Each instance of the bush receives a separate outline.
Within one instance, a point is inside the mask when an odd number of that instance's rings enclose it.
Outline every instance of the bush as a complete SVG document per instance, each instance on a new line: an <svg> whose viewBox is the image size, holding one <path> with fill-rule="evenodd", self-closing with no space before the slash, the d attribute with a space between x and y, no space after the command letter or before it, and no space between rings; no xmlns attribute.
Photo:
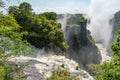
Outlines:
<svg viewBox="0 0 120 80"><path fill-rule="evenodd" d="M97 75L95 77L96 80L120 80L120 76L119 78L120 74L120 32L119 30L117 38L115 43L113 43L111 47L113 51L113 56L111 61L109 62L105 62L101 65L98 65L93 68L96 72Z"/></svg>
<svg viewBox="0 0 120 80"><path fill-rule="evenodd" d="M58 69L57 71L53 70L52 72L52 76L51 77L46 79L47 80L72 80L72 78L70 76L70 72L68 70L64 70Z"/></svg>
<svg viewBox="0 0 120 80"><path fill-rule="evenodd" d="M3 66L0 66L0 80L5 80L5 70Z"/></svg>

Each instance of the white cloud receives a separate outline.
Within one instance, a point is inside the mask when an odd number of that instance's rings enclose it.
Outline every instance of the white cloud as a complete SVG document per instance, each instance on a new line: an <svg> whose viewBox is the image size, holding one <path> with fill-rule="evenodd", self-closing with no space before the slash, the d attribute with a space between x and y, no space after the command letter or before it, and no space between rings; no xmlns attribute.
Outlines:
<svg viewBox="0 0 120 80"><path fill-rule="evenodd" d="M66 7L62 6L64 7L60 7L50 8L46 8L42 9L38 7L34 7L34 11L37 13L50 12L52 11L58 13L85 13L87 9L86 7L81 8L75 7Z"/></svg>
<svg viewBox="0 0 120 80"><path fill-rule="evenodd" d="M53 11L57 13L70 13L83 12L88 11L86 10L88 6L88 5L85 4L85 1L81 0L80 1L74 0L67 0L65 1L60 3L56 3L52 2L54 3L49 2L51 3L46 6L42 5L41 7L37 5L38 6L33 6L34 11L38 13L42 12L48 12ZM58 0L58 2L59 2L59 1ZM41 12L39 12L39 11L40 11Z"/></svg>

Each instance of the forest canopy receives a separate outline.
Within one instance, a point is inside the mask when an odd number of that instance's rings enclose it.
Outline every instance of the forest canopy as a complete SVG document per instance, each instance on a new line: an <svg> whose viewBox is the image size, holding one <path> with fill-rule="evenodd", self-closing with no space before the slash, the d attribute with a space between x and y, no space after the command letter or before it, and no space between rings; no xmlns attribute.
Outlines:
<svg viewBox="0 0 120 80"><path fill-rule="evenodd" d="M26 55L31 53L34 51L31 47L31 45L32 45L39 48L55 49L56 47L60 49L62 51L66 51L67 47L67 43L66 43L64 38L64 34L61 28L61 24L56 22L57 14L54 12L47 12L39 14L34 13L32 7L29 3L25 2L24 2L17 6L10 6L8 9L8 14L2 14L4 13L0 12L0 80L15 80L22 79L22 78L18 72L15 71L18 70L18 67L10 64L8 64L7 59L11 56ZM1 0L0 1L0 7L4 7L5 5L5 3ZM11 75L12 72L16 72L16 73L14 74L18 74L18 77Z"/></svg>
<svg viewBox="0 0 120 80"><path fill-rule="evenodd" d="M39 14L34 13L32 10L33 10L31 5L29 3L25 2L22 3L18 6L10 6L8 9L8 14L14 17L17 22L20 26L20 31L27 31L28 33L28 35L23 37L23 39L28 41L29 42L33 45L39 48L41 48L45 47L50 49L58 47L59 48L63 51L65 51L67 49L67 45L64 38L64 34L61 28L61 24L59 22L58 24L56 20L57 18L57 14L54 12L47 12Z"/></svg>

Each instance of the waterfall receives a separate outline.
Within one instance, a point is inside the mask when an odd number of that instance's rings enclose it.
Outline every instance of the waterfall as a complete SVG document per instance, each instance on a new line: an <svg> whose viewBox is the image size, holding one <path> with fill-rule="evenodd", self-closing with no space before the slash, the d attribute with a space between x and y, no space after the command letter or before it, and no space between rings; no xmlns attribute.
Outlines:
<svg viewBox="0 0 120 80"><path fill-rule="evenodd" d="M101 54L102 60L101 58L101 63L106 61L110 61L111 57L107 55L108 53L105 47L103 47L103 45L99 43L96 43L96 45L98 48Z"/></svg>
<svg viewBox="0 0 120 80"><path fill-rule="evenodd" d="M90 23L88 23L88 28L91 32L91 34L95 41L97 46L99 49L101 53L102 59L102 61L105 61L110 59L110 57L106 55L110 55L112 54L107 52L108 48L110 51L110 40L112 36L113 24L109 21L112 19L113 19L115 12L117 12L119 9L119 5L116 0L108 0L110 1L104 0L91 0L91 2L88 8L87 15L86 17L90 20Z"/></svg>

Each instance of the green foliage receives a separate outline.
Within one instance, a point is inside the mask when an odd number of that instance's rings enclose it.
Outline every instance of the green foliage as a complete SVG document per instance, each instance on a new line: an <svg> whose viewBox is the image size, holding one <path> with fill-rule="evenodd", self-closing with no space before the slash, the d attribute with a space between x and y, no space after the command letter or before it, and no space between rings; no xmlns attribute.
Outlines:
<svg viewBox="0 0 120 80"><path fill-rule="evenodd" d="M112 47L113 52L113 56L111 61L109 62L105 62L101 65L95 66L94 69L97 73L96 80L120 80L120 76L119 78L120 74L120 32L119 30L118 35L116 42L112 44L111 49Z"/></svg>
<svg viewBox="0 0 120 80"><path fill-rule="evenodd" d="M78 18L80 19L80 22L84 22L85 20L85 18L83 17Z"/></svg>
<svg viewBox="0 0 120 80"><path fill-rule="evenodd" d="M18 40L22 40L22 38L23 36L29 34L26 32L21 32L21 33L17 31L19 30L15 31L17 30L13 27L1 26L0 29L0 35L5 36L3 37L8 37L13 38Z"/></svg>
<svg viewBox="0 0 120 80"><path fill-rule="evenodd" d="M26 2L24 2L22 3L18 6L10 6L8 9L8 13L14 16L19 25L22 27L22 30L27 30L31 29L31 25L33 17L32 19L33 15L32 14L32 8L30 4Z"/></svg>
<svg viewBox="0 0 120 80"><path fill-rule="evenodd" d="M20 11L19 10L18 6L10 6L8 9L8 13L14 16L17 16Z"/></svg>
<svg viewBox="0 0 120 80"><path fill-rule="evenodd" d="M68 25L80 25L80 22L85 22L87 20L81 15L83 14L76 14L74 15L70 15L67 17L71 16L70 17L67 22Z"/></svg>
<svg viewBox="0 0 120 80"><path fill-rule="evenodd" d="M69 71L66 69L64 69L64 64L62 64L61 69L59 66L57 70L53 70L52 72L52 76L46 79L47 80L80 80L76 77L79 75L75 76L71 76ZM83 76L82 74L81 76ZM84 75L85 77L85 74Z"/></svg>
<svg viewBox="0 0 120 80"><path fill-rule="evenodd" d="M113 51L113 56L120 56L120 31L119 29L117 39L115 43L113 43L111 47ZM119 58L119 60L120 60L120 59Z"/></svg>
<svg viewBox="0 0 120 80"><path fill-rule="evenodd" d="M120 74L120 66L115 64L116 63L111 62L107 63L109 62L106 62L101 65L95 66L94 69L97 73L97 76L94 78L97 80L120 80L120 76L119 78Z"/></svg>
<svg viewBox="0 0 120 80"><path fill-rule="evenodd" d="M46 79L47 80L72 80L71 75L70 77L70 72L67 70L63 70L59 69L58 71L53 70L52 72L52 76L51 77Z"/></svg>
<svg viewBox="0 0 120 80"><path fill-rule="evenodd" d="M80 67L78 66L75 67L76 70L80 70Z"/></svg>
<svg viewBox="0 0 120 80"><path fill-rule="evenodd" d="M5 70L3 66L0 66L0 80L4 80L5 74Z"/></svg>
<svg viewBox="0 0 120 80"><path fill-rule="evenodd" d="M64 39L64 35L62 30L61 29L61 24L56 22L56 13L52 12L48 13L48 12L38 15L37 15L32 12L32 8L30 4L26 2L22 2L19 6L10 6L8 10L8 13L10 14L2 15L4 14L0 13L0 74L0 80L23 80L20 78L24 77L24 73L22 72L20 72L21 70L17 70L19 69L13 66L14 65L9 65L7 61L8 57L12 56L13 55L17 55L17 56L22 54L26 55L27 54L32 53L33 50L28 46L30 46L28 42L26 41L28 41L34 45L38 46L39 48L46 47L51 48L51 47L55 48L56 46L61 48L62 50L66 50L67 46L67 45ZM67 76L67 74L65 71L61 71L65 73L63 74ZM17 73L17 74L13 74L12 72L13 72ZM19 71L19 72L18 73L16 72Z"/></svg>
<svg viewBox="0 0 120 80"><path fill-rule="evenodd" d="M0 14L0 80L13 80L11 74L15 69L13 69L13 65L9 65L7 60L9 56L10 57L12 55L18 55L25 54L25 55L30 53L31 51L32 53L32 49L29 47L29 43L27 41L23 40L23 36L28 34L26 33L28 32L20 32L20 27L17 23L15 19L10 15L6 15Z"/></svg>
<svg viewBox="0 0 120 80"><path fill-rule="evenodd" d="M11 54L7 54L4 49L4 48L0 46L0 80L12 80L11 73L13 70L13 69L12 65L10 65L6 62L7 58L11 56ZM1 43L0 42L0 44L1 44Z"/></svg>
<svg viewBox="0 0 120 80"><path fill-rule="evenodd" d="M24 2L20 4L19 7L20 11L24 13L28 13L32 11L32 7L29 3L25 2Z"/></svg>
<svg viewBox="0 0 120 80"><path fill-rule="evenodd" d="M65 64L62 64L61 67L64 68L65 66Z"/></svg>
<svg viewBox="0 0 120 80"><path fill-rule="evenodd" d="M57 13L51 12L47 12L37 15L35 15L32 11L31 5L28 3L24 2L22 3L18 6L13 6L9 7L9 14L13 15L18 23L21 27L20 31L27 31L29 34L26 36L24 36L24 39L28 41L33 45L39 48L41 48L46 47L50 49L55 49L53 48L57 47L61 48L62 51L66 51L67 47L67 43L65 41L63 31L61 29L61 24L56 22L57 15L55 14Z"/></svg>
<svg viewBox="0 0 120 80"><path fill-rule="evenodd" d="M13 16L9 15L3 15L1 12L0 15L0 27L3 26L13 27L14 30L19 30L20 28L19 24L17 22Z"/></svg>
<svg viewBox="0 0 120 80"><path fill-rule="evenodd" d="M28 41L32 43L31 44L35 45L35 46L40 48L45 47L51 48L53 47L56 48L54 46L60 47L62 50L66 50L67 46L65 45L67 45L64 39L64 35L62 30L59 28L57 23L51 20L48 20L43 18L41 19L37 18L33 24L31 24L35 27L32 27L32 31L29 32L29 34Z"/></svg>
<svg viewBox="0 0 120 80"><path fill-rule="evenodd" d="M12 52L17 53L21 51L26 52L25 50L27 49L29 44L25 41L22 41L24 35L27 35L27 32L19 32L20 28L20 27L17 23L16 21L12 16L8 15L2 15L1 13L0 21L1 19L0 26L0 47L4 49L6 51L14 51Z"/></svg>
<svg viewBox="0 0 120 80"><path fill-rule="evenodd" d="M0 65L0 80L12 80L12 78L10 74L12 70L10 66L6 66L6 67L2 65Z"/></svg>
<svg viewBox="0 0 120 80"><path fill-rule="evenodd" d="M57 14L54 12L46 12L39 15L41 17L42 16L43 18L43 16L47 18L45 19L52 20L56 20L57 18Z"/></svg>

